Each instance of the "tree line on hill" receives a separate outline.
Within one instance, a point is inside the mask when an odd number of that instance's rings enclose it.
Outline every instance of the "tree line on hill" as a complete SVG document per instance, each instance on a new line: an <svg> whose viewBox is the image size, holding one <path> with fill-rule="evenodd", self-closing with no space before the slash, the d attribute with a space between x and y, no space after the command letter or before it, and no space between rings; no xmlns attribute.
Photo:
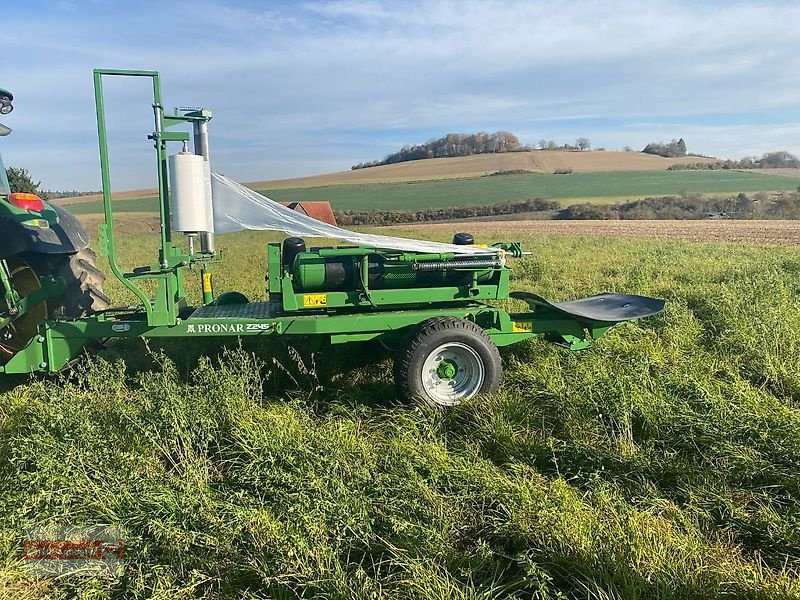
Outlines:
<svg viewBox="0 0 800 600"><path fill-rule="evenodd" d="M480 154L539 150L544 151L583 151L591 149L591 141L585 137L578 137L574 144L559 144L552 140L540 139L537 146L521 144L517 136L507 131L499 131L491 134L484 132L473 134L464 134L450 133L440 138L430 140L424 144L408 145L380 160L358 163L350 168L354 170L409 161L431 158L442 158ZM693 162L671 165L668 170L702 170L800 167L800 160L795 156L785 151L765 153L761 158L747 157L737 160L728 160L716 162ZM670 158L692 156L688 151L684 138L674 138L669 142L650 142L642 149L642 153ZM632 153L631 147L627 146L623 149ZM596 151L605 150L597 147Z"/></svg>
<svg viewBox="0 0 800 600"><path fill-rule="evenodd" d="M748 219L800 219L800 189L796 192L772 194L761 192L751 195L743 193L723 198L711 198L698 194L687 194L652 197L613 204L581 203L563 207L557 202L541 198L506 202L485 206L437 208L414 211L335 211L336 221L343 226L375 226L458 220L525 213L539 213L539 218L563 220L685 220L712 218Z"/></svg>
<svg viewBox="0 0 800 600"><path fill-rule="evenodd" d="M751 157L745 157L739 160L728 160L710 163L703 162L681 163L671 165L667 170L715 170L738 169L775 168L800 168L800 160L794 155L786 151L777 151L763 154L761 158Z"/></svg>
<svg viewBox="0 0 800 600"><path fill-rule="evenodd" d="M488 205L426 209L417 211L378 211L374 210L356 211L334 211L337 223L342 226L375 225L385 225L453 220L532 212L560 211L561 206L558 202L539 198L518 201L512 201Z"/></svg>
<svg viewBox="0 0 800 600"><path fill-rule="evenodd" d="M499 131L494 133L479 132L474 134L449 133L440 138L430 140L424 144L408 145L402 147L398 152L387 155L384 159L358 163L352 166L350 170L354 170L403 162L433 158L443 158L495 153L531 151L536 150L536 146L519 143L519 139L515 134L505 131ZM573 145L566 143L559 145L553 140L539 140L538 150L553 150L582 151L591 149L591 141L585 137L578 137Z"/></svg>
<svg viewBox="0 0 800 600"><path fill-rule="evenodd" d="M7 167L6 174L11 192L24 193L30 193L39 195L43 199L48 199L46 192L40 190L41 182L35 182L26 168Z"/></svg>
<svg viewBox="0 0 800 600"><path fill-rule="evenodd" d="M591 149L591 143L589 139L585 137L578 137L574 144L565 143L559 145L556 141L552 140L540 139L537 148L544 151L554 151L558 150L563 151L583 151ZM598 152L604 150L604 148L597 148ZM529 146L526 146L526 149L535 149Z"/></svg>
<svg viewBox="0 0 800 600"><path fill-rule="evenodd" d="M670 140L672 141L668 143L660 142L652 142L646 145L642 151L643 153L656 155L664 157L679 157L686 156L687 152L686 144L683 138Z"/></svg>
<svg viewBox="0 0 800 600"><path fill-rule="evenodd" d="M68 198L91 195L101 194L102 190L90 191L66 190L46 190L41 192L45 196L40 196L44 199L51 199L49 200L64 198Z"/></svg>
<svg viewBox="0 0 800 600"><path fill-rule="evenodd" d="M521 144L518 137L514 134L506 131L500 131L493 133L480 132L473 134L449 133L439 139L432 139L423 144L405 145L397 152L387 155L385 159L358 163L352 166L351 170L360 169L422 159L467 156L477 154L540 150L545 151L585 151L591 149L591 141L585 137L578 137L574 144L558 144L555 140L540 139L537 146ZM667 142L652 142L646 145L641 152L667 157L679 157L688 155L685 140L681 138ZM627 146L625 151L632 151Z"/></svg>
<svg viewBox="0 0 800 600"><path fill-rule="evenodd" d="M734 196L722 198L709 198L699 194L687 194L676 196L651 197L617 204L578 204L569 206L560 212L557 218L568 220L658 220L666 219L683 220L711 218L746 219L800 219L800 189L796 192L786 192L773 195L762 192L751 195L740 193Z"/></svg>
<svg viewBox="0 0 800 600"><path fill-rule="evenodd" d="M398 152L388 155L384 159L353 165L352 170L422 159L466 156L475 154L500 153L520 150L522 146L517 136L507 131L500 131L493 133L480 132L473 134L449 133L440 138L430 140L424 144L410 145L403 146Z"/></svg>
<svg viewBox="0 0 800 600"><path fill-rule="evenodd" d="M6 174L9 182L9 186L12 192L32 193L37 195L44 200L81 196L101 193L98 191L81 192L76 190L64 191L42 190L41 183L34 180L26 168L7 167Z"/></svg>

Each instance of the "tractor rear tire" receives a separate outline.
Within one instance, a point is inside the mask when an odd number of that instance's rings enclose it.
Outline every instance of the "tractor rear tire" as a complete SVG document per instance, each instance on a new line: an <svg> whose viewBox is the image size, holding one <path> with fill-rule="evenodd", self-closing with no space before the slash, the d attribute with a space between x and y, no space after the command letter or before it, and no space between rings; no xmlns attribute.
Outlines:
<svg viewBox="0 0 800 600"><path fill-rule="evenodd" d="M47 313L49 318L77 319L109 308L111 299L102 291L106 275L96 267L96 253L88 248L73 254L42 254L26 253L21 256L39 277L46 276L61 277L67 286L64 294L47 300Z"/></svg>
<svg viewBox="0 0 800 600"><path fill-rule="evenodd" d="M471 321L454 317L436 317L425 321L412 331L395 359L395 379L399 397L436 408L452 407L474 396L495 394L502 380L502 364L499 352L493 341L480 326Z"/></svg>
<svg viewBox="0 0 800 600"><path fill-rule="evenodd" d="M54 255L31 253L22 253L6 259L11 269L13 279L21 296L25 297L40 287L42 278L47 277L59 277L66 283L65 293L47 300L47 302L33 307L27 313L0 330L0 364L7 362L36 335L39 323L45 319L59 318L64 319L76 319L108 308L111 300L103 293L104 274L95 267L96 254L88 248L75 253Z"/></svg>

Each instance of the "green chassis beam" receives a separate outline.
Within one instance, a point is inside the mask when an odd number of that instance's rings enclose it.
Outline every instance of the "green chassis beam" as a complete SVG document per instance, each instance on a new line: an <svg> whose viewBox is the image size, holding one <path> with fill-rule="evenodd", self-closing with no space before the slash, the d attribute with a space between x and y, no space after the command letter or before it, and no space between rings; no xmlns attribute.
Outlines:
<svg viewBox="0 0 800 600"><path fill-rule="evenodd" d="M148 324L146 313L103 314L72 321L49 321L42 324L38 335L5 365L0 367L1 373L57 372L64 368L89 341L114 338L153 337L197 337L296 336L315 337L334 344L375 339L400 340L410 328L430 318L441 316L452 316L471 320L480 325L499 347L541 335L577 350L588 346L610 328L607 323L602 327L593 327L558 316L547 318L534 317L534 313L510 313L481 303L418 310L376 311L342 314L313 314L269 317L269 304L265 302L207 308L206 312L217 315L206 318L194 316L198 312L202 314L204 309L197 309L171 326Z"/></svg>

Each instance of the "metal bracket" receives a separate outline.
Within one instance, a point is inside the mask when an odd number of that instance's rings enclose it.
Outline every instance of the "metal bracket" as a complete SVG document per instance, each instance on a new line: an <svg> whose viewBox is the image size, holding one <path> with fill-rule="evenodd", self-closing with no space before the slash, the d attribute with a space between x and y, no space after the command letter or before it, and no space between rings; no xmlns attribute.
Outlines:
<svg viewBox="0 0 800 600"><path fill-rule="evenodd" d="M7 315L0 314L0 328L5 328L8 324L25 315L32 308L46 301L50 298L63 294L66 290L66 284L62 278L50 277L40 278L40 287L25 297L20 297L11 285L10 276L6 277L8 272L6 260L1 260L0 265L0 276L5 292ZM10 294L6 289L6 285L10 286ZM13 296L13 301L8 300Z"/></svg>
<svg viewBox="0 0 800 600"><path fill-rule="evenodd" d="M8 314L14 317L18 314L20 298L13 286L11 281L12 277L5 259L1 259L0 262L0 283L2 283L3 293Z"/></svg>

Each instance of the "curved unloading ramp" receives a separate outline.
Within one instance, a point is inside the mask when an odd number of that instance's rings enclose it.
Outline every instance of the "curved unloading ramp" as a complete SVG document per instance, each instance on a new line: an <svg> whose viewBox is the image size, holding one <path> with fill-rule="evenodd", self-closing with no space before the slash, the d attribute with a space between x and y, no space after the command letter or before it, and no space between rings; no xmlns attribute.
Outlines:
<svg viewBox="0 0 800 600"><path fill-rule="evenodd" d="M535 312L537 308L552 311L591 325L610 325L651 316L660 313L665 308L665 300L635 295L603 293L577 300L560 302L551 302L535 294L528 292L511 292L510 297L517 299L524 300Z"/></svg>

